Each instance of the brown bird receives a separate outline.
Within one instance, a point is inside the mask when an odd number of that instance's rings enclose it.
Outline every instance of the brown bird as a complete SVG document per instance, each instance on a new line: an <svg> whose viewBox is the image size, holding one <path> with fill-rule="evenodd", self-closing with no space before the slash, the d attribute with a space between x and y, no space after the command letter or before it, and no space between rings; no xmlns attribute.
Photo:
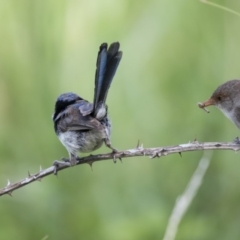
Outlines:
<svg viewBox="0 0 240 240"><path fill-rule="evenodd" d="M240 129L240 80L231 80L224 83L217 88L209 99L202 103L198 103L198 106L208 112L210 112L204 108L213 105L220 109L224 114L226 116L232 121L234 122L236 126Z"/></svg>

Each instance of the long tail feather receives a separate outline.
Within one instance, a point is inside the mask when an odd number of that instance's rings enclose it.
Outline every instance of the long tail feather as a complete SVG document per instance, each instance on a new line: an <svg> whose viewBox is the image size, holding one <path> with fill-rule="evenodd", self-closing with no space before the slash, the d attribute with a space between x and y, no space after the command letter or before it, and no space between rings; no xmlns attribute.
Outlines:
<svg viewBox="0 0 240 240"><path fill-rule="evenodd" d="M94 99L93 104L93 109L95 110L99 101L99 97L101 92L102 85L104 80L104 76L106 71L107 59L107 43L102 43L99 49L96 66L95 81Z"/></svg>
<svg viewBox="0 0 240 240"><path fill-rule="evenodd" d="M110 45L108 49L107 48L107 44L103 43L100 47L97 60L97 66L95 78L95 83L94 104L94 115L98 113L95 112L97 111L98 103L105 103L107 96L107 94L113 78L115 74L120 61L122 57L122 53L123 52L119 51L120 45L118 42L115 42Z"/></svg>

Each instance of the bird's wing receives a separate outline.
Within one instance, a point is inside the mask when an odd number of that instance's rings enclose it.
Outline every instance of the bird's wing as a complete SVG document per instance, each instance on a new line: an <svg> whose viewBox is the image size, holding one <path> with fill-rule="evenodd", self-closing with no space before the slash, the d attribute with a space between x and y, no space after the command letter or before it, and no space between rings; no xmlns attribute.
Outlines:
<svg viewBox="0 0 240 240"><path fill-rule="evenodd" d="M71 105L64 111L58 125L59 129L63 131L63 132L68 131L90 130L93 129L99 129L103 128L102 124L96 119L90 116L91 115L85 115L85 117L82 113L84 107L85 106L78 103L77 104Z"/></svg>
<svg viewBox="0 0 240 240"><path fill-rule="evenodd" d="M93 110L93 104L88 102L84 100L85 101L79 101L78 103L79 107L78 107L80 111L83 116L86 116L91 114Z"/></svg>

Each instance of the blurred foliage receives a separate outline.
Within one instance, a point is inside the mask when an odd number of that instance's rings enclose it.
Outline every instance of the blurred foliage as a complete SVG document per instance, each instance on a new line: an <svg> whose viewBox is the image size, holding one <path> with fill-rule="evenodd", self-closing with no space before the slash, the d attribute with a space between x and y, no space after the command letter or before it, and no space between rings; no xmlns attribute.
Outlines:
<svg viewBox="0 0 240 240"><path fill-rule="evenodd" d="M217 110L212 108L209 115L197 108L197 102L206 100L217 86L227 80L240 77L240 31L240 18L234 15L193 0L175 0L123 1L49 0L0 0L0 7L0 169L0 186L4 187L9 179L14 182L27 176L27 171L37 172L41 164L44 168L51 165L53 161L68 154L55 135L51 118L55 100L60 93L72 91L91 101L93 96L96 55L101 42L120 41L123 53L123 58L110 90L107 101L113 125L112 144L119 149L128 149L136 146L138 139L147 147L171 145L189 142L196 137L200 141L230 141L239 134L238 129ZM171 211L178 196L184 189L202 156L202 152L183 153L182 159L177 154L154 160L143 157L123 160L123 164L106 161L93 164L93 171L86 165L60 172L58 177L52 176L44 179L42 183L36 182L13 193L13 198L2 196L0 207L1 218L0 231L0 239L43 239L45 235L52 239L102 239L121 240L162 239ZM192 240L209 239L237 239L240 234L239 226L240 218L239 198L240 167L239 154L227 151L216 151L201 188L180 226L176 239ZM215 2L231 8L240 11L240 2L235 0L216 0ZM104 147L95 153L110 151Z"/></svg>

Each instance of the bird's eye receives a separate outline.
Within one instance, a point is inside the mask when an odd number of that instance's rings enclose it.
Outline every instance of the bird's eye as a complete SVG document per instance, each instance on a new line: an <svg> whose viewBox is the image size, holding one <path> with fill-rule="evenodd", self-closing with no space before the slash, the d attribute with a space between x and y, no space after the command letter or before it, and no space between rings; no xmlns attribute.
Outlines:
<svg viewBox="0 0 240 240"><path fill-rule="evenodd" d="M216 98L220 101L223 99L221 98L223 97L219 96Z"/></svg>

